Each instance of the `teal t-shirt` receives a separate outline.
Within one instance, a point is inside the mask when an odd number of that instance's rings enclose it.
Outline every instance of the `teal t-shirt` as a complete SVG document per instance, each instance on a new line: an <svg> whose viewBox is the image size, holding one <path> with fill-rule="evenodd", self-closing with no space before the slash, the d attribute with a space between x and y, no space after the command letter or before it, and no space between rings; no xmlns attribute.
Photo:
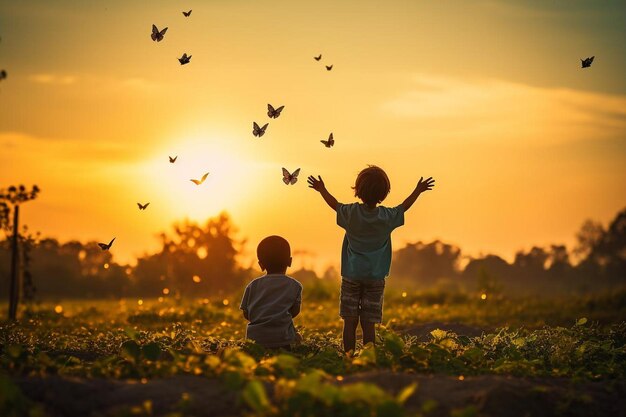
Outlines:
<svg viewBox="0 0 626 417"><path fill-rule="evenodd" d="M389 274L392 253L391 232L396 228L404 224L404 207L400 205L392 208L381 206L371 209L361 203L353 203L351 204L338 204L337 209L337 224L346 231L342 246L341 267L341 275L346 278L368 280L378 280L383 279Z"/></svg>

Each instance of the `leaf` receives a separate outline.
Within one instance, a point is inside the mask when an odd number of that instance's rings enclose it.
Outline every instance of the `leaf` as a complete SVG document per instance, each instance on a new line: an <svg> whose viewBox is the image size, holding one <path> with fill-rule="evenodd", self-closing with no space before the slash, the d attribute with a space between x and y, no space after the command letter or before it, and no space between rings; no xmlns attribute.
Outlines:
<svg viewBox="0 0 626 417"><path fill-rule="evenodd" d="M588 320L586 319L588 318L582 317L584 318L579 318L576 322L576 326L582 326L586 324Z"/></svg>
<svg viewBox="0 0 626 417"><path fill-rule="evenodd" d="M120 348L121 352L120 351L121 356L128 360L135 362L137 361L140 355L140 348L138 344L133 340L128 340L123 342Z"/></svg>
<svg viewBox="0 0 626 417"><path fill-rule="evenodd" d="M440 329L436 329L430 332L430 333L434 340L437 341L441 340L447 337L448 332L444 330Z"/></svg>
<svg viewBox="0 0 626 417"><path fill-rule="evenodd" d="M157 361L159 358L161 353L161 349L159 344L155 342L152 342L145 345L141 348L143 355L145 358L151 361Z"/></svg>
<svg viewBox="0 0 626 417"><path fill-rule="evenodd" d="M404 347L404 342L401 337L394 333L389 333L384 336L384 345L385 349L391 353L394 357L398 357L402 355Z"/></svg>
<svg viewBox="0 0 626 417"><path fill-rule="evenodd" d="M408 399L410 397L413 395L417 388L417 383L413 383L404 388L400 392L397 396L397 400L400 404L404 404Z"/></svg>
<svg viewBox="0 0 626 417"><path fill-rule="evenodd" d="M260 381L256 380L251 380L245 387L242 393L242 398L248 406L258 413L262 413L268 410L270 405L265 389L263 385Z"/></svg>

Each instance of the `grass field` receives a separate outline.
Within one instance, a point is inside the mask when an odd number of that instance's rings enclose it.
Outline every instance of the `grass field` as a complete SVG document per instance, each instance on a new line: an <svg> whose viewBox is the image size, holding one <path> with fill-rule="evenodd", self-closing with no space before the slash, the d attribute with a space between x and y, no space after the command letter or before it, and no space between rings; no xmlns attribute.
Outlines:
<svg viewBox="0 0 626 417"><path fill-rule="evenodd" d="M167 296L161 299L108 301L63 301L29 307L19 322L0 325L0 416L228 416L251 415L278 416L445 416L626 415L626 292L567 299L509 299L483 294L387 291L385 302L385 323L380 328L378 345L360 347L355 355L342 355L337 303L333 293L312 289L304 302L302 315L295 320L305 340L291 352L269 351L243 340L246 325L238 309L238 296L191 300L182 300Z"/></svg>

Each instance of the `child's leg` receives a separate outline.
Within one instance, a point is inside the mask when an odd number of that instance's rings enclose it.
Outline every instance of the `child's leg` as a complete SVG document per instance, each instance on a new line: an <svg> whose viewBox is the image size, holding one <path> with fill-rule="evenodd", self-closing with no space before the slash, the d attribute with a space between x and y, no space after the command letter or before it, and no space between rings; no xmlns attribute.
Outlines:
<svg viewBox="0 0 626 417"><path fill-rule="evenodd" d="M359 321L359 317L344 317L343 336L343 342L344 352L354 351L356 346L356 332L358 325Z"/></svg>
<svg viewBox="0 0 626 417"><path fill-rule="evenodd" d="M354 351L356 346L356 332L359 321L360 297L361 286L359 282L352 280L342 278L340 297L340 317L344 320L343 333L343 346L345 352Z"/></svg>
<svg viewBox="0 0 626 417"><path fill-rule="evenodd" d="M371 343L375 343L375 329L376 323L382 323L382 311L384 294L385 280L381 280L369 281L365 284L362 299L362 304L360 314L361 327L363 331L363 344Z"/></svg>
<svg viewBox="0 0 626 417"><path fill-rule="evenodd" d="M361 326L363 333L363 344L366 345L369 343L375 344L375 327L376 323L361 320Z"/></svg>

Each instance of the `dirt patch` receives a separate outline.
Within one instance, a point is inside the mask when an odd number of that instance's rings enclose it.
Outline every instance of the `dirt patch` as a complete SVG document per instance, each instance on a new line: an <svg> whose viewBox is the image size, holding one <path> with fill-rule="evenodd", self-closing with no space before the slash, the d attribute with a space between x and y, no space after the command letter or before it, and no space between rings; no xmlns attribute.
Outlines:
<svg viewBox="0 0 626 417"><path fill-rule="evenodd" d="M145 383L134 381L123 381L99 379L81 379L52 376L44 378L21 378L14 381L28 398L43 405L47 413L54 417L93 416L110 415L122 409L140 405L147 400L151 400L154 416L164 415L176 409L180 410L182 399L188 398L185 409L190 415L205 416L230 416L239 415L235 393L224 388L219 380L190 376L179 376L168 378L150 380Z"/></svg>
<svg viewBox="0 0 626 417"><path fill-rule="evenodd" d="M388 392L396 394L411 383L417 383L418 389L405 405L410 410L421 410L428 401L437 406L427 416L449 416L452 411L474 407L480 417L501 416L507 417L558 416L626 416L626 383L621 381L609 381L597 382L583 381L575 382L569 379L555 378L519 378L507 376L485 375L463 378L441 375L429 375L398 373L387 371L380 371L344 377L343 383L360 382L369 382L384 387Z"/></svg>
<svg viewBox="0 0 626 417"><path fill-rule="evenodd" d="M425 415L436 417L450 416L452 411L474 408L480 417L501 416L505 417L560 416L626 416L626 383L621 381L581 382L557 378L520 378L492 375L459 378L445 375L427 375L376 371L346 376L342 383L367 382L376 384L394 395L410 384L418 383L418 390L407 400L406 407L410 412L420 411L428 404L435 407ZM218 380L192 376L180 376L150 380L145 383L98 379L79 379L54 376L45 378L19 378L13 379L27 397L44 405L47 413L52 417L89 416L104 416L111 415L123 408L140 405L147 400L152 401L153 415L162 416L177 408L184 395L189 397L188 405L185 409L190 416L243 416L246 412L232 391L225 390Z"/></svg>

